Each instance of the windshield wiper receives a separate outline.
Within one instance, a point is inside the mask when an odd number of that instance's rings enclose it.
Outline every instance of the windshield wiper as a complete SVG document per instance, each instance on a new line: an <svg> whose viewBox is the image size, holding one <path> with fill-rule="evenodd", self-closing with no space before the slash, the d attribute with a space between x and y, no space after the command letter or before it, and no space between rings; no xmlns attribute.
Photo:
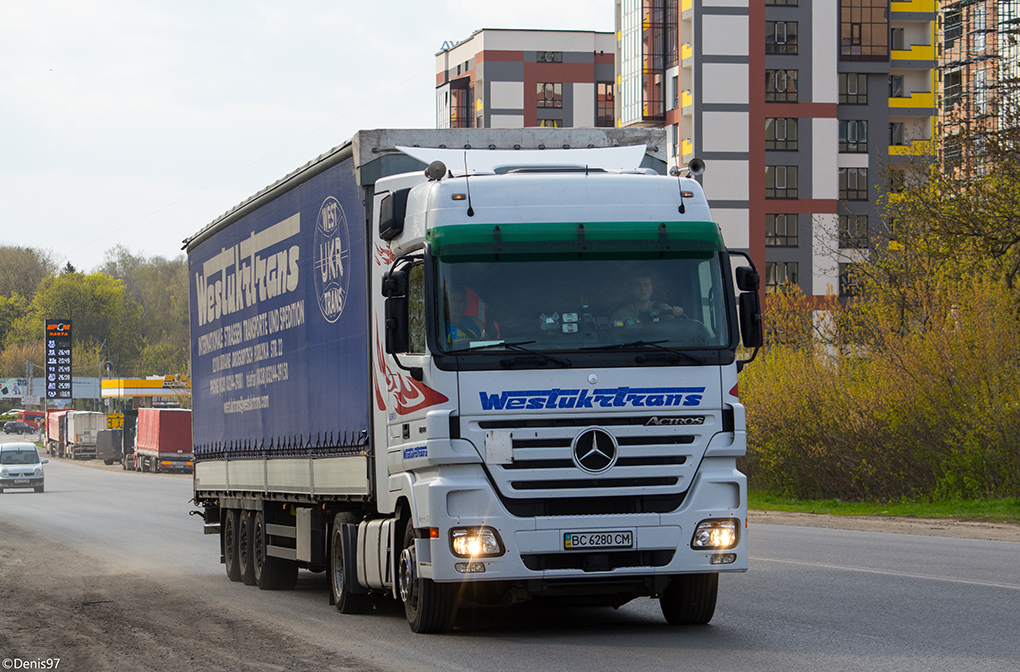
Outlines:
<svg viewBox="0 0 1020 672"><path fill-rule="evenodd" d="M705 360L676 349L660 345L669 342L668 340L648 341L639 340L625 343L605 345L592 348L586 348L586 350L599 350L622 349L649 346L670 354L677 359L682 357L697 364L703 364ZM640 355L636 361L641 364L646 360Z"/></svg>
<svg viewBox="0 0 1020 672"><path fill-rule="evenodd" d="M478 345L453 351L449 354L457 354L465 352L497 347L501 347L524 353L531 355L536 355L548 361L559 365L565 368L569 368L573 365L567 360L555 357L544 352L527 348L523 346L535 343L533 340L512 343L503 341L497 341ZM524 358L503 359L500 364L509 369L513 363L518 362Z"/></svg>

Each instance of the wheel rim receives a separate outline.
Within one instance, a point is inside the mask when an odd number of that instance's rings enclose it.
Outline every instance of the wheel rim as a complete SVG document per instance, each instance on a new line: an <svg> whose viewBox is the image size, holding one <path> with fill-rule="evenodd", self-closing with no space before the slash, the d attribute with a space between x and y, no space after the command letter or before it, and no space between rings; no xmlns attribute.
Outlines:
<svg viewBox="0 0 1020 672"><path fill-rule="evenodd" d="M246 566L248 557L249 545L249 541L246 526L244 523L243 518L245 514L241 513L242 518L240 521L240 528L238 532L238 553L239 565L243 568Z"/></svg>
<svg viewBox="0 0 1020 672"><path fill-rule="evenodd" d="M335 530L332 547L333 584L334 594L337 598L343 595L345 585L343 561L343 556L341 544L341 537L339 531Z"/></svg>
<svg viewBox="0 0 1020 672"><path fill-rule="evenodd" d="M253 549L254 569L257 575L261 573L264 560L264 555L263 551L264 547L264 521L261 514L256 515L253 541L254 545Z"/></svg>
<svg viewBox="0 0 1020 672"><path fill-rule="evenodd" d="M415 571L416 563L416 557L412 540L412 546L405 548L402 552L400 557L399 576L399 585L401 598L405 604L409 604L412 608L416 607L417 596L416 591L416 575Z"/></svg>

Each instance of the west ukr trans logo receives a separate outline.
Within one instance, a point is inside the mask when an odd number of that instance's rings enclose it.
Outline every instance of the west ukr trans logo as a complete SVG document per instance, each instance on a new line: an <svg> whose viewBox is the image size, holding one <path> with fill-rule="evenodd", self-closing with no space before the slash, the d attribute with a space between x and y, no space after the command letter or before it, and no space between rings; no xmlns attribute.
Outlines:
<svg viewBox="0 0 1020 672"><path fill-rule="evenodd" d="M348 223L342 207L335 197L329 197L322 203L316 220L313 256L316 295L321 314L330 323L335 323L342 313L346 302L349 280L350 249Z"/></svg>

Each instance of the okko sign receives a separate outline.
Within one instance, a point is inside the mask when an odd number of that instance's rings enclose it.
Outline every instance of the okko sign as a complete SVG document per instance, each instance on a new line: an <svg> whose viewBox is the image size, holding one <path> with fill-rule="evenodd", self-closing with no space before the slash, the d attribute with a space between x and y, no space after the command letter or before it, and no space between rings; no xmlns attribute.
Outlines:
<svg viewBox="0 0 1020 672"><path fill-rule="evenodd" d="M72 359L71 355L72 339L71 322L66 320L46 320L46 370L45 374L46 386L46 398L51 399L72 399Z"/></svg>

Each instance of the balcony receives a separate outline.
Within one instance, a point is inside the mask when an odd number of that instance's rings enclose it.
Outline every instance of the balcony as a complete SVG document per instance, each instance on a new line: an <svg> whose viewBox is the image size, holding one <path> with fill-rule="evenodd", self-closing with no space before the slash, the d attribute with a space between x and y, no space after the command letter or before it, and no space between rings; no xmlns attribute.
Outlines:
<svg viewBox="0 0 1020 672"><path fill-rule="evenodd" d="M688 89L683 91L682 96L682 108L688 108L694 104L692 92Z"/></svg>
<svg viewBox="0 0 1020 672"><path fill-rule="evenodd" d="M890 8L892 13L901 12L921 12L934 13L936 10L936 0L908 0L906 1L893 1Z"/></svg>
<svg viewBox="0 0 1020 672"><path fill-rule="evenodd" d="M914 45L908 50L892 50L890 57L892 61L929 61L933 62L936 60L935 47L932 45Z"/></svg>
<svg viewBox="0 0 1020 672"><path fill-rule="evenodd" d="M889 97L889 108L912 108L935 109L935 94L930 92L916 92L907 97Z"/></svg>
<svg viewBox="0 0 1020 672"><path fill-rule="evenodd" d="M933 149L931 140L916 140L907 145L889 145L889 156L922 156L931 155Z"/></svg>

